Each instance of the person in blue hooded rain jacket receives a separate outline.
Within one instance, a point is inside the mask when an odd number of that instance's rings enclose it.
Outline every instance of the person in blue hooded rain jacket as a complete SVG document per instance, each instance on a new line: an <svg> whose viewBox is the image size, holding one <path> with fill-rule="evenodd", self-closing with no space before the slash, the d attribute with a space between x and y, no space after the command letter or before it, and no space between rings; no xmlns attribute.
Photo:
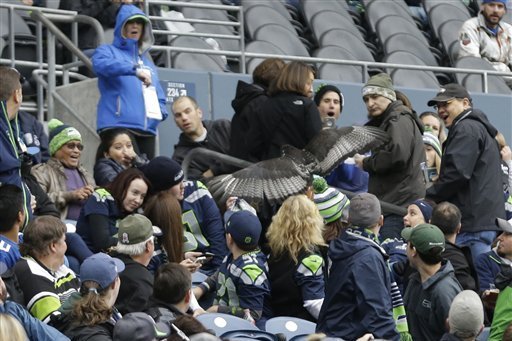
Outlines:
<svg viewBox="0 0 512 341"><path fill-rule="evenodd" d="M155 156L155 139L157 132L157 126L160 121L167 118L166 99L158 78L157 71L148 54L149 48L153 45L154 41L151 25L147 16L137 7L133 5L122 5L117 15L113 43L99 46L96 50L92 59L94 70L98 77L98 85L101 96L97 108L97 130L100 135L108 129L117 128L126 128L134 135L140 153L145 153L150 160ZM161 115L147 115L146 112L144 92L153 91L153 86L156 93Z"/></svg>

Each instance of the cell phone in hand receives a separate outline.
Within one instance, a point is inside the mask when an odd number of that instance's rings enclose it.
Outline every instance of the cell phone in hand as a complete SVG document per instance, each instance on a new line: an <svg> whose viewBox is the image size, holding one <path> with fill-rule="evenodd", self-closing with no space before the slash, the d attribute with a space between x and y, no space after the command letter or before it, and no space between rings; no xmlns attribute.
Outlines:
<svg viewBox="0 0 512 341"><path fill-rule="evenodd" d="M195 261L196 263L203 264L209 260L208 258L204 256L199 256L201 257L197 257Z"/></svg>
<svg viewBox="0 0 512 341"><path fill-rule="evenodd" d="M203 251L202 256L209 258L211 258L215 256L216 255L210 252L204 252Z"/></svg>

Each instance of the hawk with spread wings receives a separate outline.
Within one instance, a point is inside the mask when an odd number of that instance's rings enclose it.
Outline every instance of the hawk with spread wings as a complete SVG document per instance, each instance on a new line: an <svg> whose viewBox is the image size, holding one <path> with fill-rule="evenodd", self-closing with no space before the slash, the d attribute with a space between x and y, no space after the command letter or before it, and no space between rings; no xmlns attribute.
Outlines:
<svg viewBox="0 0 512 341"><path fill-rule="evenodd" d="M378 128L372 127L361 127L354 126L321 130L302 150L289 145L282 146L282 157L261 161L234 173L215 177L208 181L208 187L214 198L219 199L219 202L224 202L231 196L242 198L253 205L258 206L263 200L267 200L270 204L280 204L289 196L305 192L307 188L312 182L313 174L323 176L327 175L345 159L357 153L364 153L389 141L389 137L387 133Z"/></svg>

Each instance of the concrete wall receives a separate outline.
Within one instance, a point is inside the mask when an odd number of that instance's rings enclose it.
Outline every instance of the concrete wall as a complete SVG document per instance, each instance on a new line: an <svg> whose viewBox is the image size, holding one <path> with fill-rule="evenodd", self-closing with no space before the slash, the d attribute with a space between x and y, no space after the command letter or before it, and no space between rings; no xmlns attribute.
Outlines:
<svg viewBox="0 0 512 341"><path fill-rule="evenodd" d="M237 81L242 80L251 83L251 76L243 74L199 72L169 69L159 69L159 75L162 87L167 96L168 109L170 113L173 100L182 95L187 95L195 97L203 111L205 119L231 118L234 112L231 106L231 101L234 97ZM96 106L99 96L96 79L89 80L61 87L57 90L79 114L85 121L87 125L95 130L96 123ZM479 108L487 114L490 120L504 135L508 143L512 143L512 96L472 93L474 108ZM361 89L364 84L335 82L328 82L338 86L343 92L345 99L345 106L337 125L360 125L366 121L366 110L361 97ZM88 131L85 126L72 117L56 101L56 108L54 116L69 124L73 125L83 134L86 148L83 152L82 161L87 168L92 171L97 146L99 142L98 138ZM171 114L168 119L162 122L159 127L159 145L160 155L172 156L174 145L178 140L179 131L175 124ZM399 88L410 98L417 113L433 109L425 105L436 93L439 89L421 89ZM326 81L316 80L314 86L315 90Z"/></svg>

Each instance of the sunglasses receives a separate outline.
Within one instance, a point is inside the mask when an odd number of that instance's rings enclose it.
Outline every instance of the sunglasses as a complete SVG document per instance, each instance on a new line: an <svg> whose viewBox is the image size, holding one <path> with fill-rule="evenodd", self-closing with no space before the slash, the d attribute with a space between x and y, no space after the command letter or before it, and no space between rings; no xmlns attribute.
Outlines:
<svg viewBox="0 0 512 341"><path fill-rule="evenodd" d="M80 151L82 151L84 147L81 143L77 142L70 142L65 144L66 148L68 148L70 150L74 150L76 148Z"/></svg>
<svg viewBox="0 0 512 341"><path fill-rule="evenodd" d="M454 101L454 99L444 102L437 102L439 103L435 105L432 107L436 110L438 110L440 108L448 106L448 105Z"/></svg>

